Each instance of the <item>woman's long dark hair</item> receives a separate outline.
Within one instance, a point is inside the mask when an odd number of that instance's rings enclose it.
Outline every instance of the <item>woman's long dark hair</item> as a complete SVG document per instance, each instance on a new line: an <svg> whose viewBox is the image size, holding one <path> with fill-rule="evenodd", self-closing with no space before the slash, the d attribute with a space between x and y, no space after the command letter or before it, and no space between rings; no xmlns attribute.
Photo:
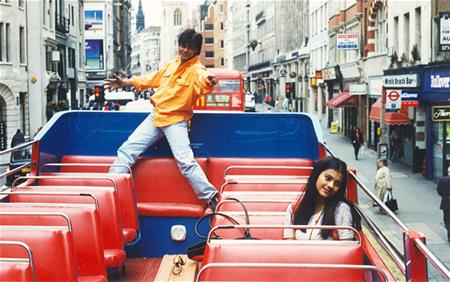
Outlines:
<svg viewBox="0 0 450 282"><path fill-rule="evenodd" d="M352 203L345 199L347 182L347 167L346 163L339 159L331 156L327 156L314 163L312 171L307 183L305 193L297 210L293 211L294 215L293 223L296 225L307 225L314 212L317 197L320 197L316 188L316 184L320 174L327 169L331 169L340 173L342 177L338 191L333 195L325 199L325 206L322 221L322 225L335 225L335 209L340 202L345 202L350 206L352 213L353 221L353 225L357 230L361 230L360 221L360 217L357 213ZM322 238L327 239L331 234L331 230L325 230L325 229L320 232ZM306 232L306 230L302 230L302 232Z"/></svg>

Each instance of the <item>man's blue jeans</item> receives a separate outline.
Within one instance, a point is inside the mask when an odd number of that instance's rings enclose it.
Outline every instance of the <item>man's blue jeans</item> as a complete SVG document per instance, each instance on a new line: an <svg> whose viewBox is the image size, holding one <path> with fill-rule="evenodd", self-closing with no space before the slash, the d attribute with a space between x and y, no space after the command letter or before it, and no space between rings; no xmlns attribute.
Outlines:
<svg viewBox="0 0 450 282"><path fill-rule="evenodd" d="M217 191L208 180L202 169L194 158L193 152L189 145L190 141L188 135L188 124L184 121L172 125L158 128L153 126L153 113L150 113L146 119L142 122L117 151L118 157L114 164L123 164L131 167L135 162L139 155L145 151L149 147L156 143L164 135L168 142L175 159L182 174L188 181L193 188L198 198L202 200L208 201L214 197ZM129 171L125 168L119 166L110 168L109 172L114 173L125 173Z"/></svg>

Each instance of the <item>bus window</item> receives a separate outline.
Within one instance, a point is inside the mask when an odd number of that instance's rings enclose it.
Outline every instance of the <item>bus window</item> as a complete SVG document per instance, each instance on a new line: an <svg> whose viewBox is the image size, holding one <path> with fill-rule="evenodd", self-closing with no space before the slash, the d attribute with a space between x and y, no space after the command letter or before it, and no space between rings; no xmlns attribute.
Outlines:
<svg viewBox="0 0 450 282"><path fill-rule="evenodd" d="M240 90L240 81L238 80L219 80L218 84L221 92L230 92L228 91L235 92L239 92Z"/></svg>
<svg viewBox="0 0 450 282"><path fill-rule="evenodd" d="M194 110L209 110L232 111L244 111L245 98L242 73L233 70L212 68L207 70L216 76L218 82L211 93L206 94L205 96L199 97L194 105Z"/></svg>

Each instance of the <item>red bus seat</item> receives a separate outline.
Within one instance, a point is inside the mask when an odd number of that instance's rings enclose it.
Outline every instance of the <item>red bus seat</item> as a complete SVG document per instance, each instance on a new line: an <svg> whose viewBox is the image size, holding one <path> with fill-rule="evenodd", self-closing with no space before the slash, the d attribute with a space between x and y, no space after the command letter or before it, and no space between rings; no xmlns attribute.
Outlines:
<svg viewBox="0 0 450 282"><path fill-rule="evenodd" d="M7 211L46 212L61 212L67 215L71 221L73 229L74 251L77 264L77 270L79 278L83 277L87 281L106 281L106 269L104 255L104 251L101 225L98 211L94 205L73 205L38 203L14 202L12 203L5 203L0 205L1 211ZM43 195L44 196L57 197L57 194L52 195ZM11 200L15 200L13 196Z"/></svg>
<svg viewBox="0 0 450 282"><path fill-rule="evenodd" d="M271 158L208 158L207 169L208 167L207 174L208 178L212 184L216 187L221 187L224 183L224 173L227 168L231 166L240 165L252 165L283 166L312 166L312 161L307 159L303 159ZM233 175L249 175L261 173L259 169L252 170L246 169L240 172L238 171L233 172ZM294 175L298 174L298 171L293 171L285 173L289 174ZM264 172L265 175L269 175L274 174L268 170ZM278 171L274 171L275 175Z"/></svg>
<svg viewBox="0 0 450 282"><path fill-rule="evenodd" d="M123 244L123 239L120 220L117 195L113 188L109 187L96 187L96 188L80 186L28 186L14 189L13 192L30 192L34 190L38 192L54 193L63 192L70 192L92 194L96 197L99 203L99 212L101 223L103 238L105 263L107 268L117 268L124 264L126 257ZM59 196L55 197L41 197L33 195L15 195L15 202L68 203L80 203L80 198ZM86 203L86 200L81 203Z"/></svg>
<svg viewBox="0 0 450 282"><path fill-rule="evenodd" d="M239 199L248 211L264 211L285 212L289 204L296 202L298 198L302 195L302 193L296 192L250 192L246 191L244 192L226 192L220 196L220 201L217 207L217 211L243 211L243 207L237 202L233 200L226 200L229 198Z"/></svg>
<svg viewBox="0 0 450 282"><path fill-rule="evenodd" d="M136 240L139 228L138 220L137 205L133 188L133 182L130 174L95 173L45 173L44 176L51 176L74 177L69 179L65 178L58 179L56 178L48 178L40 179L39 184L42 186L93 186L111 187L113 184L109 178L114 180L118 193L119 207L122 223L122 228L124 239L124 243L127 244ZM105 180L100 178L105 177Z"/></svg>
<svg viewBox="0 0 450 282"><path fill-rule="evenodd" d="M14 241L0 241L0 281L35 281L35 272L32 254L30 249L28 245L22 242Z"/></svg>
<svg viewBox="0 0 450 282"><path fill-rule="evenodd" d="M249 220L251 225L283 225L285 218L284 214L278 213L265 213L267 214L256 215L254 214L249 216ZM248 228L253 238L261 239L282 240L283 238L283 228ZM241 228L232 229L226 228L228 229L219 229L214 232L218 235L223 239L234 239L239 238L243 236L243 229ZM215 216L211 223L212 226L225 225L232 225L234 224L224 217L220 216ZM246 224L246 218L244 214L234 214L226 213L229 215L240 224Z"/></svg>
<svg viewBox="0 0 450 282"><path fill-rule="evenodd" d="M171 158L142 158L137 161L133 168L133 175L135 183L136 195L138 206L139 215L148 216L188 217L199 217L203 215L205 207L205 202L198 199L189 183L180 172L175 159ZM196 158L197 162L204 171L206 171L206 159L200 158Z"/></svg>
<svg viewBox="0 0 450 282"><path fill-rule="evenodd" d="M243 240L214 240L206 245L203 263L203 268L210 263L263 263L324 264L329 265L342 264L355 265L359 266L363 264L363 254L361 246L352 242L332 242L320 241L315 244L303 241ZM313 268L288 268L284 267L268 268L258 268L252 267L246 268L235 266L224 268L210 268L201 272L200 281L322 281L363 281L363 271L356 269L336 269L324 267L319 271Z"/></svg>
<svg viewBox="0 0 450 282"><path fill-rule="evenodd" d="M77 281L75 256L73 246L73 241L70 223L62 214L32 214L23 212L15 213L11 213L0 211L0 240L9 241L19 241L28 245L32 251L36 275L36 281ZM8 254L9 248L2 248L2 255L10 256L13 254ZM44 226L32 226L41 224L45 222Z"/></svg>
<svg viewBox="0 0 450 282"><path fill-rule="evenodd" d="M306 183L266 183L245 183L231 182L227 182L222 185L221 190L221 194L228 191L232 192L233 191L288 191L304 191L305 187L306 187Z"/></svg>
<svg viewBox="0 0 450 282"><path fill-rule="evenodd" d="M80 163L93 164L111 164L115 161L116 157L108 156L89 156L69 155L65 155L61 157L60 162L64 164L69 163L82 164ZM110 167L107 166L60 166L60 172L74 173L78 172L79 173L107 173Z"/></svg>

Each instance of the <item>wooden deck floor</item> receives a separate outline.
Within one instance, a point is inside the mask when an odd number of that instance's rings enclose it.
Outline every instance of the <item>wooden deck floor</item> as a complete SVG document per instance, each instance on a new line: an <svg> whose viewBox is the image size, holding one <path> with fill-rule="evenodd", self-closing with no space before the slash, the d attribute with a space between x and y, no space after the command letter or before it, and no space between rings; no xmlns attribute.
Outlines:
<svg viewBox="0 0 450 282"><path fill-rule="evenodd" d="M118 275L110 275L108 281L129 282L150 281L154 281L161 263L162 258L127 258L126 263L126 270L124 274L120 270Z"/></svg>

